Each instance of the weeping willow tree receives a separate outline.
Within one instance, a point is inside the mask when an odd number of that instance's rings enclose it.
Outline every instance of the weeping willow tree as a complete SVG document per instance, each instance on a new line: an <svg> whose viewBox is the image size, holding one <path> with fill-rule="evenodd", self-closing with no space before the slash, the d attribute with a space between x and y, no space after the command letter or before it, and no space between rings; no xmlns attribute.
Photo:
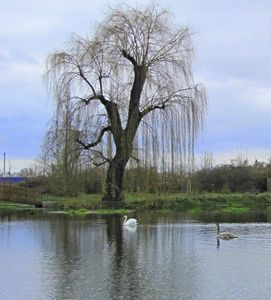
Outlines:
<svg viewBox="0 0 271 300"><path fill-rule="evenodd" d="M64 105L68 100L81 124L77 124L80 135L76 140L83 153L87 152L92 161L96 165L108 164L105 193L102 200L117 203L123 200L123 178L125 169L129 160L133 158L138 159L135 155L141 153L141 158L160 164L160 160L170 161L174 170L177 160L191 162L194 145L194 139L202 125L206 107L206 96L204 88L194 82L192 71L193 48L192 35L188 28L178 27L171 23L172 16L168 11L157 8L153 5L137 9L125 5L111 10L108 15L97 27L93 35L86 37L74 35L70 38L65 51L56 52L48 56L46 74L48 85L58 102L58 106ZM71 95L67 101L65 95Z"/></svg>

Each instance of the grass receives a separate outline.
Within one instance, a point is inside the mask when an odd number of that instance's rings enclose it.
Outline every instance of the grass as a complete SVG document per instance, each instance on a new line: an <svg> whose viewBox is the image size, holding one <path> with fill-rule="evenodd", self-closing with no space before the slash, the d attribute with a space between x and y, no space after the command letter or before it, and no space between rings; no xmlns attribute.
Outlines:
<svg viewBox="0 0 271 300"><path fill-rule="evenodd" d="M0 201L0 209L31 209L34 207L31 205L21 203L17 203L5 201Z"/></svg>
<svg viewBox="0 0 271 300"><path fill-rule="evenodd" d="M236 213L236 214L248 211L252 208L271 206L271 193L261 193L257 194L241 193L229 193L225 194L215 193L201 193L189 195L182 193L125 193L125 200L118 209L103 207L103 203L101 202L102 194L81 194L76 197L61 197L49 195L43 195L42 201L50 203L51 202L55 203L57 208L64 211L65 214L72 216L83 216L91 214L127 214L133 210L187 210L191 213L199 213L204 210L217 211L223 213ZM8 202L0 202L0 210L35 210L32 206L24 204L19 204Z"/></svg>
<svg viewBox="0 0 271 300"><path fill-rule="evenodd" d="M71 209L70 210L91 209L97 209L101 207L101 199L102 195L100 194L81 194L75 197L64 197L49 195L43 195L42 197L42 201L47 202L54 202L58 205L56 206L65 210Z"/></svg>
<svg viewBox="0 0 271 300"><path fill-rule="evenodd" d="M236 212L240 212L251 207L260 206L266 206L271 205L271 193L250 194L248 193L230 193L226 194L214 193L205 193L188 195L183 193L169 193L171 194L163 193L125 193L125 200L120 207L123 209L126 214L126 210L137 209L153 209L157 210L166 209L176 209L181 210L196 209L204 209L214 207L227 211ZM101 197L102 199L102 194L81 194L76 197L60 197L49 195L44 195L42 200L46 202L55 202L58 208L65 210L77 211L83 209L90 210L101 213L114 213L112 210L106 211L102 206ZM116 213L121 213L121 210L120 211L116 211ZM82 210L81 214L86 213Z"/></svg>
<svg viewBox="0 0 271 300"><path fill-rule="evenodd" d="M117 214L122 215L132 212L131 210L125 209L106 209L90 210L82 209L78 209L76 210L70 210L64 211L64 214L71 216L75 216L82 217L90 214L109 215Z"/></svg>
<svg viewBox="0 0 271 300"><path fill-rule="evenodd" d="M33 207L35 206L21 203L16 203L5 201L0 201L0 210L1 212L10 213L21 212L26 213L30 215L37 215L41 212Z"/></svg>
<svg viewBox="0 0 271 300"><path fill-rule="evenodd" d="M194 208L188 209L188 212L192 214L197 214L203 211L204 210L200 207L196 207Z"/></svg>
<svg viewBox="0 0 271 300"><path fill-rule="evenodd" d="M222 212L229 213L241 213L249 211L251 209L248 207L234 207L228 206L230 207L225 207L221 209Z"/></svg>

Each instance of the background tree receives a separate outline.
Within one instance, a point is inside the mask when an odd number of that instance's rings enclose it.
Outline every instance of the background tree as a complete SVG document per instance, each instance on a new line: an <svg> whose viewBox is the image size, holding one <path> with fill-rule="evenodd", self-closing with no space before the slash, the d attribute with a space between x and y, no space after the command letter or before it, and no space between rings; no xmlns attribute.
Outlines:
<svg viewBox="0 0 271 300"><path fill-rule="evenodd" d="M210 152L204 152L202 156L200 158L201 165L201 169L206 170L212 170L214 168L215 162L213 154Z"/></svg>
<svg viewBox="0 0 271 300"><path fill-rule="evenodd" d="M171 23L172 17L167 11L158 9L152 5L138 9L126 6L111 10L108 16L98 26L93 36L84 38L74 34L69 42L67 50L55 53L48 57L46 76L50 87L58 101L58 106L64 105L67 100L65 96L70 94L69 103L81 124L77 124L80 135L77 140L83 152L88 151L93 162L96 166L108 163L105 194L103 200L117 203L122 200L123 179L125 168L130 158L133 157L134 141L138 141L138 147L146 155L145 159L151 161L151 157L156 156L156 160L161 160L160 149L162 149L163 161L173 168L183 160L192 166L193 158L194 139L202 124L206 106L206 99L205 90L200 86L194 83L191 65L193 54L193 45L189 29L175 26ZM106 144L110 139L104 137L108 134L112 135L112 157L107 157ZM146 139L141 144L139 137L145 135ZM169 164L170 157L174 160L174 164ZM155 135L155 139L149 139L150 135Z"/></svg>

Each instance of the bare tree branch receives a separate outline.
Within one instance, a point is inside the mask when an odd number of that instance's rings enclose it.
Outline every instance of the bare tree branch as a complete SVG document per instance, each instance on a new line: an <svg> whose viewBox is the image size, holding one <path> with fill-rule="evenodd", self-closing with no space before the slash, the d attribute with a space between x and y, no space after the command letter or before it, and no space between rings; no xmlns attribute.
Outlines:
<svg viewBox="0 0 271 300"><path fill-rule="evenodd" d="M93 93L94 97L96 94L96 92L93 86L86 77L83 72L81 67L80 66L79 64L78 66L79 74L81 77L88 85L91 89Z"/></svg>
<svg viewBox="0 0 271 300"><path fill-rule="evenodd" d="M121 52L122 52L123 56L129 60L135 67L136 65L136 61L127 51L123 49Z"/></svg>
<svg viewBox="0 0 271 300"><path fill-rule="evenodd" d="M83 142L79 139L76 139L76 140L85 150L89 150L89 149L94 147L98 145L100 143L101 143L103 136L107 131L111 131L111 127L109 126L104 128L103 128L100 133L96 141L92 143L89 143L87 144Z"/></svg>
<svg viewBox="0 0 271 300"><path fill-rule="evenodd" d="M146 116L149 113L154 110L159 109L164 110L166 107L166 102L165 102L160 105L156 105L150 106L146 108L142 111L140 113L142 117Z"/></svg>

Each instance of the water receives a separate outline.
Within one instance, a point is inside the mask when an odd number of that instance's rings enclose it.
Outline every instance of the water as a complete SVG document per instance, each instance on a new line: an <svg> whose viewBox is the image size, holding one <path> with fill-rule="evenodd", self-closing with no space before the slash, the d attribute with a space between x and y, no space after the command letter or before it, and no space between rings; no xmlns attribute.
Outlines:
<svg viewBox="0 0 271 300"><path fill-rule="evenodd" d="M216 299L270 299L271 289L271 235L270 210L241 214L225 215L216 213L186 214L181 212L161 213L141 213L135 214L140 224L136 230L122 228L122 217L115 216L109 217L89 216L85 218L76 218L45 213L40 216L30 216L23 213L10 214L0 213L0 300L41 299L103 299ZM220 227L238 234L238 239L217 243L215 221L220 221Z"/></svg>

